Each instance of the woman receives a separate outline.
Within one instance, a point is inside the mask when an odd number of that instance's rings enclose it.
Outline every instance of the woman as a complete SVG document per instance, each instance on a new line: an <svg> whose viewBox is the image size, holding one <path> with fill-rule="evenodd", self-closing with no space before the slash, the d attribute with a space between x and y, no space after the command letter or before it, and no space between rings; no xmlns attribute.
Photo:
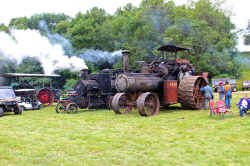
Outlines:
<svg viewBox="0 0 250 166"><path fill-rule="evenodd" d="M231 105L232 92L231 87L232 86L230 86L228 81L226 81L224 89L226 90L224 90L225 94L225 104L227 109L230 109Z"/></svg>
<svg viewBox="0 0 250 166"><path fill-rule="evenodd" d="M225 92L224 93L225 90L223 84L223 82L219 82L219 100L224 100Z"/></svg>
<svg viewBox="0 0 250 166"><path fill-rule="evenodd" d="M243 117L245 114L246 116L247 111L250 107L250 99L247 98L247 94L245 94L243 98L241 98L238 104L240 112L240 116Z"/></svg>

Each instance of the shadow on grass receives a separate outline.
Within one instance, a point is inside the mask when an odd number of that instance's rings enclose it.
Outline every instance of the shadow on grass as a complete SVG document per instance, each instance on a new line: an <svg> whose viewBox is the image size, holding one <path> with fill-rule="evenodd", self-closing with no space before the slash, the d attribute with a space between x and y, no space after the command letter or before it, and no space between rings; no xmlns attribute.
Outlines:
<svg viewBox="0 0 250 166"><path fill-rule="evenodd" d="M160 109L160 113L170 113L178 111L186 112L187 111L197 111L198 112L203 110L196 109L190 110L192 109L186 109L179 106L168 106L170 107L165 108L167 107L164 108L164 107Z"/></svg>
<svg viewBox="0 0 250 166"><path fill-rule="evenodd" d="M15 112L4 112L3 116L1 117L0 118L12 116L22 116L22 113L21 115L17 115L13 113Z"/></svg>
<svg viewBox="0 0 250 166"><path fill-rule="evenodd" d="M65 111L58 113L57 114L79 114L93 112L97 113L100 112L114 112L112 110L106 109L86 109L88 108L84 109L79 109L79 107L77 113L68 113ZM56 111L54 112L56 113Z"/></svg>

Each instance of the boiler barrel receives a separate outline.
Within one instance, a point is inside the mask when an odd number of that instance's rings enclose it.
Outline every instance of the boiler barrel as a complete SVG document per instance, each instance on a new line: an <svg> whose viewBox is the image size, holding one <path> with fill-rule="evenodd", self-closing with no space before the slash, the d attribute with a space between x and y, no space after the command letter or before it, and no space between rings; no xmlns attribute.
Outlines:
<svg viewBox="0 0 250 166"><path fill-rule="evenodd" d="M156 91L160 89L163 84L163 79L162 79L151 74L139 74L133 73L135 74L121 74L116 78L115 82L115 86L118 92L135 92L142 91L140 92Z"/></svg>

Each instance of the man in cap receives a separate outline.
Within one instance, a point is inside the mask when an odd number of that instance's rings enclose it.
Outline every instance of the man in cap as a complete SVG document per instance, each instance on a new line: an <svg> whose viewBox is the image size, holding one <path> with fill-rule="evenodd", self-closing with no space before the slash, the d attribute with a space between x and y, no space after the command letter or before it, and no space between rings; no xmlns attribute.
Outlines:
<svg viewBox="0 0 250 166"><path fill-rule="evenodd" d="M208 85L208 82L205 87L201 88L200 91L202 91L204 94L205 98L205 102L204 109L207 110L208 108L208 104L211 99L213 99L214 95L213 94L212 88Z"/></svg>

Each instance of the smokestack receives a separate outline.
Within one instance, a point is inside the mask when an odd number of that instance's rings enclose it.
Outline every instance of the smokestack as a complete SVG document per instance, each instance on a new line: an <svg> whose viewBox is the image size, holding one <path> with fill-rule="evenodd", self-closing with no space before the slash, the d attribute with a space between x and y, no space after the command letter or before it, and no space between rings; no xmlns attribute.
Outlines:
<svg viewBox="0 0 250 166"><path fill-rule="evenodd" d="M88 69L84 68L81 70L80 69L79 76L80 78L84 80L87 80L88 78Z"/></svg>
<svg viewBox="0 0 250 166"><path fill-rule="evenodd" d="M123 69L124 73L128 73L129 71L129 56L130 52L127 50L122 50L123 62Z"/></svg>

